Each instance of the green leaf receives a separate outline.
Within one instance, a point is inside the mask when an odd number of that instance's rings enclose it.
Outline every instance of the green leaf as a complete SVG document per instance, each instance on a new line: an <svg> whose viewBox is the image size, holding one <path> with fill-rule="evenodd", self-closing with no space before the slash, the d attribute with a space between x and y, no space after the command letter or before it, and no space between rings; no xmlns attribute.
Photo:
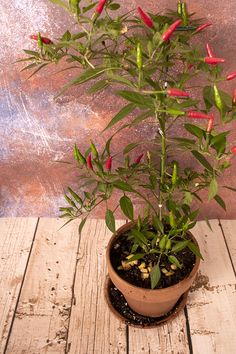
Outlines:
<svg viewBox="0 0 236 354"><path fill-rule="evenodd" d="M71 194L75 201L79 203L81 205L83 205L82 199L80 198L78 194L77 194L69 187L68 186L68 190L70 194Z"/></svg>
<svg viewBox="0 0 236 354"><path fill-rule="evenodd" d="M213 199L217 195L218 189L218 184L215 178L213 178L210 183L209 188L209 193L208 197L209 201Z"/></svg>
<svg viewBox="0 0 236 354"><path fill-rule="evenodd" d="M131 103L122 108L112 119L103 131L107 130L107 129L112 127L113 125L117 123L123 119L128 115L135 109L136 105L135 105L132 103Z"/></svg>
<svg viewBox="0 0 236 354"><path fill-rule="evenodd" d="M105 218L106 225L111 232L115 233L116 231L115 224L115 220L113 212L111 210L107 209L106 213Z"/></svg>
<svg viewBox="0 0 236 354"><path fill-rule="evenodd" d="M183 202L189 206L191 205L193 197L192 198L192 193L188 191L185 191L184 194L184 200Z"/></svg>
<svg viewBox="0 0 236 354"><path fill-rule="evenodd" d="M118 91L117 94L127 100L139 106L144 107L154 107L153 100L150 98L139 93L138 93L131 91Z"/></svg>
<svg viewBox="0 0 236 354"><path fill-rule="evenodd" d="M100 91L104 89L108 86L109 86L109 84L108 80L101 80L97 82L92 86L88 89L88 93L92 94Z"/></svg>
<svg viewBox="0 0 236 354"><path fill-rule="evenodd" d="M206 217L205 216L205 221L210 230L213 232L213 230L210 223L209 219Z"/></svg>
<svg viewBox="0 0 236 354"><path fill-rule="evenodd" d="M66 4L65 5L64 1L60 0L48 0L54 4L58 5L66 9L67 11L68 9L68 8Z"/></svg>
<svg viewBox="0 0 236 354"><path fill-rule="evenodd" d="M94 7L95 7L97 3L95 3L97 2L93 3L87 6L82 8L82 10L83 14L84 14L90 10Z"/></svg>
<svg viewBox="0 0 236 354"><path fill-rule="evenodd" d="M83 72L76 78L70 81L68 84L64 85L55 98L57 98L69 88L72 86L81 84L94 79L100 76L106 72L107 71L112 69L108 67L107 68L101 67L93 69L89 69Z"/></svg>
<svg viewBox="0 0 236 354"><path fill-rule="evenodd" d="M115 187L121 190L129 192L133 192L134 191L132 187L127 183L121 180L119 180L113 183L114 187Z"/></svg>
<svg viewBox="0 0 236 354"><path fill-rule="evenodd" d="M120 200L120 205L121 209L125 216L132 220L134 219L134 210L132 202L130 198L126 196L122 196Z"/></svg>
<svg viewBox="0 0 236 354"><path fill-rule="evenodd" d="M132 143L128 144L125 148L124 147L123 154L126 154L134 149L141 144L139 143Z"/></svg>
<svg viewBox="0 0 236 354"><path fill-rule="evenodd" d="M87 217L86 217L80 222L79 229L79 235L81 235L82 231L83 228L87 220Z"/></svg>
<svg viewBox="0 0 236 354"><path fill-rule="evenodd" d="M168 260L173 264L174 264L179 268L181 268L182 267L179 261L175 256L171 255L168 257Z"/></svg>
<svg viewBox="0 0 236 354"><path fill-rule="evenodd" d="M26 78L29 79L42 69L44 67L48 65L48 63L44 63L44 64L39 65L37 69L29 76Z"/></svg>
<svg viewBox="0 0 236 354"><path fill-rule="evenodd" d="M215 136L211 139L210 144L217 152L219 154L224 152L226 148L226 136L227 136L229 132L224 132Z"/></svg>
<svg viewBox="0 0 236 354"><path fill-rule="evenodd" d="M202 154L195 150L192 150L191 152L193 155L200 163L202 165L208 170L211 172L213 172L213 168L212 167L206 159Z"/></svg>
<svg viewBox="0 0 236 354"><path fill-rule="evenodd" d="M154 227L157 230L155 231L160 231L163 235L164 231L164 228L162 223L158 217L157 216L153 216L152 219L152 223Z"/></svg>
<svg viewBox="0 0 236 354"><path fill-rule="evenodd" d="M223 199L217 194L214 198L217 203L226 211L226 205Z"/></svg>
<svg viewBox="0 0 236 354"><path fill-rule="evenodd" d="M129 126L131 127L136 125L150 117L154 115L154 111L153 110L149 110L139 115L131 122Z"/></svg>
<svg viewBox="0 0 236 354"><path fill-rule="evenodd" d="M185 241L180 241L178 242L173 246L171 251L174 252L178 252L184 249L189 244L190 240L183 240Z"/></svg>
<svg viewBox="0 0 236 354"><path fill-rule="evenodd" d="M158 284L161 277L161 274L159 264L156 264L152 269L150 274L151 284L151 288L154 289L157 285Z"/></svg>
<svg viewBox="0 0 236 354"><path fill-rule="evenodd" d="M174 138L174 140L178 142L181 145L186 147L187 148L191 147L196 144L195 140L184 138Z"/></svg>
<svg viewBox="0 0 236 354"><path fill-rule="evenodd" d="M114 11L119 9L120 7L121 6L117 3L113 3L113 4L108 5L108 9Z"/></svg>
<svg viewBox="0 0 236 354"><path fill-rule="evenodd" d="M188 123L184 125L185 129L190 133L195 136L201 139L203 136L204 131L200 128L197 126L190 124L189 125Z"/></svg>
<svg viewBox="0 0 236 354"><path fill-rule="evenodd" d="M39 57L39 53L36 51L28 50L24 50L25 53L32 56L37 57Z"/></svg>
<svg viewBox="0 0 236 354"><path fill-rule="evenodd" d="M203 97L205 102L206 108L207 110L211 109L214 104L214 97L213 88L210 86L206 86L205 88L204 86L203 93Z"/></svg>
<svg viewBox="0 0 236 354"><path fill-rule="evenodd" d="M203 260L204 260L203 257L200 252L199 248L196 244L191 241L190 241L187 246L188 246L189 249L198 257Z"/></svg>
<svg viewBox="0 0 236 354"><path fill-rule="evenodd" d="M146 255L143 253L138 253L136 254L127 260L128 263L133 261L138 260L144 257Z"/></svg>
<svg viewBox="0 0 236 354"><path fill-rule="evenodd" d="M77 207L73 200L71 200L65 193L64 197L68 203L69 204L74 208L78 209L77 208Z"/></svg>
<svg viewBox="0 0 236 354"><path fill-rule="evenodd" d="M130 232L130 234L142 244L146 245L147 247L148 243L147 239L143 233L135 229L132 229Z"/></svg>

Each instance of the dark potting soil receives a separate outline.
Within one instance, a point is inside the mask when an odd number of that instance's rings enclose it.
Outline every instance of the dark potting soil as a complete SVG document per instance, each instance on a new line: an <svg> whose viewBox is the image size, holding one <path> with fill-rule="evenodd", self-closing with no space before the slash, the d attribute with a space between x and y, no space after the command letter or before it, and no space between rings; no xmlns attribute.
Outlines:
<svg viewBox="0 0 236 354"><path fill-rule="evenodd" d="M122 293L115 287L113 283L109 279L108 284L108 293L110 302L113 307L125 320L126 324L144 327L151 327L156 326L162 322L168 319L172 315L177 314L178 310L183 299L184 294L178 301L174 308L163 316L159 317L150 317L141 315L132 310L127 303ZM181 305L184 306L184 304Z"/></svg>
<svg viewBox="0 0 236 354"><path fill-rule="evenodd" d="M113 245L111 252L111 262L114 268L121 278L130 283L136 286L144 288L151 288L150 277L146 279L142 279L140 269L137 267L144 261L147 265L151 262L156 263L158 258L158 254L153 254L145 256L143 260L139 260L137 265L133 265L130 269L118 269L121 265L121 261L127 261L126 257L131 254L131 249L132 245L130 240L128 240L126 234L120 236ZM162 273L161 278L156 288L157 289L165 288L176 284L185 278L192 270L194 266L195 262L195 256L187 247L174 255L179 261L182 265L181 269L177 268L177 269L173 271L166 255L162 256L160 264L160 268L166 268L167 271L172 271L174 275L167 276Z"/></svg>

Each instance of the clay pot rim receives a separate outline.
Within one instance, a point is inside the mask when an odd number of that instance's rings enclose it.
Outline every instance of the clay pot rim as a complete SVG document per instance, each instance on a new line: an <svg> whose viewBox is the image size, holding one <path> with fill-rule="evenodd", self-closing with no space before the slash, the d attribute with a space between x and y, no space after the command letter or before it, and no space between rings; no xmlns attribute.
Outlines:
<svg viewBox="0 0 236 354"><path fill-rule="evenodd" d="M199 267L200 262L200 258L196 256L196 261L192 270L188 275L188 276L183 279L179 282L171 286L165 288L157 289L152 289L139 287L128 282L119 276L119 275L112 265L110 257L110 250L112 246L118 237L124 232L130 229L131 226L135 224L134 222L129 222L124 225L122 225L110 239L107 246L106 255L107 262L109 262L109 265L116 275L127 287L133 290L137 289L142 292L142 291L146 293L148 292L152 294L158 293L163 295L168 293L169 294L172 290L174 291L179 288L191 278L194 276L197 271ZM189 234L193 242L197 244L198 246L198 242L190 231L186 232Z"/></svg>

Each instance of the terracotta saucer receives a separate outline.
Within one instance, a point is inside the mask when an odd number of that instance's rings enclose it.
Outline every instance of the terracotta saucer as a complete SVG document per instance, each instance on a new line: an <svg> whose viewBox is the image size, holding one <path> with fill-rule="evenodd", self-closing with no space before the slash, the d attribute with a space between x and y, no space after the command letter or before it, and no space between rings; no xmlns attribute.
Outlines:
<svg viewBox="0 0 236 354"><path fill-rule="evenodd" d="M176 317L178 313L184 309L187 300L188 292L184 293L178 301L173 309L165 315L160 317L153 318L139 315L135 312L128 306L124 297L111 281L108 275L107 275L104 288L105 296L108 305L113 314L117 317L123 322L128 325L139 328L154 328L168 321L172 320ZM116 296L119 296L119 300L123 306L126 306L127 310L127 317L120 313L116 307L112 304L114 297L114 292L116 292ZM134 319L139 318L139 323ZM143 320L143 324L141 323Z"/></svg>

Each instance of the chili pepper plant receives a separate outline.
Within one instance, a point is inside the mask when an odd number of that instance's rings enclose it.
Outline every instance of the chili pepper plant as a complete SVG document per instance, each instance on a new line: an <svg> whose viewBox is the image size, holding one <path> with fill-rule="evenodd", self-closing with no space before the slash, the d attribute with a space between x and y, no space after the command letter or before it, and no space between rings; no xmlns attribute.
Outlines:
<svg viewBox="0 0 236 354"><path fill-rule="evenodd" d="M153 289L159 287L160 281L163 277L173 277L175 272L181 271L183 265L181 254L187 251L198 257L202 257L197 245L189 238L188 233L195 225L199 210L192 207L195 200L201 202L202 190L207 190L209 201L213 199L225 210L226 206L220 195L218 180L224 171L230 167L230 159L236 152L236 147L229 147L227 143L227 124L236 118L236 92L232 96L221 89L221 83L236 78L236 72L228 73L224 68L225 59L208 44L202 46L202 32L207 30L213 24L196 19L187 10L185 2L178 1L177 10L169 11L164 15L159 13L149 13L140 7L128 12L120 8L120 4L112 0L88 1L72 0L68 2L61 0L51 0L52 3L60 5L72 15L72 21L76 23L76 30L72 33L68 30L58 39L54 40L44 37L40 33L31 35L31 39L36 40L37 50L24 50L28 57L24 59L29 64L22 70L35 68L31 76L44 67L64 61L67 70L78 69L78 74L61 89L57 97L72 87L89 83L89 92L93 94L114 88L117 96L123 99L123 105L104 130L112 129L112 134L100 152L94 142L89 143L87 151L80 151L75 143L74 148L74 158L79 174L77 191L69 187L65 197L68 205L60 208L62 218L66 218L68 222L78 218L82 219L79 228L80 233L89 214L103 202L106 206L105 219L108 229L116 233L115 214L119 208L127 219L133 222L131 229L127 234L128 249L118 268L123 272L134 267L139 268L144 282ZM120 152L114 151L113 138L127 129L148 124L151 116L156 132L155 138L146 138L146 143L131 140ZM120 192L115 208L111 209L108 202L116 190ZM135 211L133 198L142 200L144 204L142 213ZM174 136L175 125L181 125L185 128L182 135ZM188 155L196 163L194 168L182 163ZM204 86L195 88L194 83L199 76ZM142 267L148 271L141 272ZM137 148L139 152L134 158ZM165 260L165 268L161 267Z"/></svg>

